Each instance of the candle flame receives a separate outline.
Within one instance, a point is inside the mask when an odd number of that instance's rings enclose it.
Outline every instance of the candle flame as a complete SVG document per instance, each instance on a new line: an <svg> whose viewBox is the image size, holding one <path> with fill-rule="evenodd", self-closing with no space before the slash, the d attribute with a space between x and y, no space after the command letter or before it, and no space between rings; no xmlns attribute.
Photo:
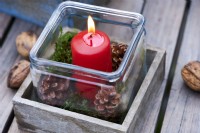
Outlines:
<svg viewBox="0 0 200 133"><path fill-rule="evenodd" d="M88 16L88 33L95 33L95 25L93 20L91 16Z"/></svg>

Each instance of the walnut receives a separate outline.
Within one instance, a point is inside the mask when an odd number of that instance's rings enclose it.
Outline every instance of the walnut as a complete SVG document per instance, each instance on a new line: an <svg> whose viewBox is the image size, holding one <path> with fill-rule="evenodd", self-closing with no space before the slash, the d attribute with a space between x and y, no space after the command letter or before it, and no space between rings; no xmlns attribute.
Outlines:
<svg viewBox="0 0 200 133"><path fill-rule="evenodd" d="M15 88L19 88L23 82L24 80L27 76L30 70L30 62L29 62L25 60L22 60L20 61L13 66L10 71L8 76L7 83L8 87L15 89Z"/></svg>
<svg viewBox="0 0 200 133"><path fill-rule="evenodd" d="M37 38L36 34L35 34L32 32L23 32L17 36L16 41L17 50L19 53L21 55L26 58L30 57L29 56L29 53L33 46L36 42Z"/></svg>
<svg viewBox="0 0 200 133"><path fill-rule="evenodd" d="M198 61L194 61L190 62L184 66L181 72L182 76L183 79L188 86L192 89L196 91L200 91L200 62Z"/></svg>

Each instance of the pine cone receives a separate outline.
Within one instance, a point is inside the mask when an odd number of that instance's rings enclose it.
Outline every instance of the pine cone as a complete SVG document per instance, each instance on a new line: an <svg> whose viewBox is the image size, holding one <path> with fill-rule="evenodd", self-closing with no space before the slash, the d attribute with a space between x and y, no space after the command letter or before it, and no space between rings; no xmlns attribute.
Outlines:
<svg viewBox="0 0 200 133"><path fill-rule="evenodd" d="M128 45L120 43L121 44L115 43L117 42L112 42L111 44L112 58L112 67L113 71L117 70L120 64L127 49Z"/></svg>
<svg viewBox="0 0 200 133"><path fill-rule="evenodd" d="M121 95L117 93L114 87L107 88L103 87L103 88L100 89L102 90L99 90L95 97L95 101L94 102L95 108L101 116L108 117L114 117L116 115L116 111L118 106L120 102L120 99Z"/></svg>
<svg viewBox="0 0 200 133"><path fill-rule="evenodd" d="M39 96L42 101L47 104L51 105L62 106L64 103L67 97L67 91L69 87L69 80L67 79L60 78L52 76L45 76L41 81L39 86L38 93Z"/></svg>

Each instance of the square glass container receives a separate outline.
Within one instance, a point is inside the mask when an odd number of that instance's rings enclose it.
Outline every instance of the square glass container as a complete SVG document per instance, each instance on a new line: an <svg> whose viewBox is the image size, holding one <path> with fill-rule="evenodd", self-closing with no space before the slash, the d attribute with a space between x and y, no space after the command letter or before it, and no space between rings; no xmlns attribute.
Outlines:
<svg viewBox="0 0 200 133"><path fill-rule="evenodd" d="M144 24L144 18L141 14L102 7L67 1L60 4L56 10L55 10L30 53L31 67L31 74L34 88L35 88L40 101L46 104L60 107L68 110L77 112L115 122L120 123L125 115L138 90L141 76L145 70L145 50L144 37L145 33ZM111 41L117 42L117 46L121 43L127 44L128 46L123 58L117 70L110 72L105 72L66 63L53 61L50 59L55 50L55 42L59 36L60 27L63 26L63 32L66 32L70 30L82 31L87 29L87 19L88 15L91 15L95 21L96 29L103 31L108 35Z"/></svg>

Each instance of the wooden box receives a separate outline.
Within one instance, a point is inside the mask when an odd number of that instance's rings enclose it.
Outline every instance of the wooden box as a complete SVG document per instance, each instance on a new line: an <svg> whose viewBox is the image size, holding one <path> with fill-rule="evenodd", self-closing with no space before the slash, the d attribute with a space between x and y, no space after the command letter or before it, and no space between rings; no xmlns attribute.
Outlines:
<svg viewBox="0 0 200 133"><path fill-rule="evenodd" d="M147 54L146 58L147 66L148 71L132 104L122 124L119 124L110 122L92 117L77 113L65 110L55 107L37 102L33 100L34 98L29 94L33 91L30 74L27 78L13 99L14 108L14 112L17 120L18 126L21 131L30 132L35 132L39 133L48 132L71 133L89 133L93 132L104 133L133 133L133 129L136 124L136 119L142 119L141 117L139 118L141 111L151 98L149 94L155 93L158 91L164 78L165 66L165 51L159 49L153 48L147 48Z"/></svg>

